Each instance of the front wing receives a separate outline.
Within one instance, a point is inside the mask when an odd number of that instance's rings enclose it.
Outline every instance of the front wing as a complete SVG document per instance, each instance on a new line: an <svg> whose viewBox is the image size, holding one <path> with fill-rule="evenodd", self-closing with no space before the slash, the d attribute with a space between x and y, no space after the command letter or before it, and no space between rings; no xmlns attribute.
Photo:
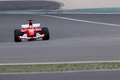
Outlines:
<svg viewBox="0 0 120 80"><path fill-rule="evenodd" d="M22 36L18 36L19 39L24 40L28 40L35 39L44 38L45 36L45 34L38 34L40 33L36 34L36 36L34 37L27 37L27 34L25 34Z"/></svg>

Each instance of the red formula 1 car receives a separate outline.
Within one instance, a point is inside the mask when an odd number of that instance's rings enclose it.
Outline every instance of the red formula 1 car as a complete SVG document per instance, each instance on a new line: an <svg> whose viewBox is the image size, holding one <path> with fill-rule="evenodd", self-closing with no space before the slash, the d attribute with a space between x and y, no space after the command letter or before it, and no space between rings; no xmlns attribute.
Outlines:
<svg viewBox="0 0 120 80"><path fill-rule="evenodd" d="M40 23L33 24L32 21L33 20L28 20L29 22L29 24L21 25L21 29L15 29L14 32L14 38L15 42L21 42L23 40L34 40L42 38L40 39L44 40L49 40L50 36L49 35L49 31L47 27L40 27Z"/></svg>

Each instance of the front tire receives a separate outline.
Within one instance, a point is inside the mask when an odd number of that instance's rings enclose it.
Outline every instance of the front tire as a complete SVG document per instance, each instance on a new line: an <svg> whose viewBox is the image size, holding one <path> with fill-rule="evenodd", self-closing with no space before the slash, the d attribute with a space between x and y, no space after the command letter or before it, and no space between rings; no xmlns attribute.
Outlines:
<svg viewBox="0 0 120 80"><path fill-rule="evenodd" d="M49 31L47 27L43 27L45 28L42 28L42 34L45 34L45 38L44 36L42 40L49 40L50 38Z"/></svg>
<svg viewBox="0 0 120 80"><path fill-rule="evenodd" d="M20 41L22 40L17 37L21 35L21 30L17 29L15 30L14 31L14 41L17 42L22 42Z"/></svg>

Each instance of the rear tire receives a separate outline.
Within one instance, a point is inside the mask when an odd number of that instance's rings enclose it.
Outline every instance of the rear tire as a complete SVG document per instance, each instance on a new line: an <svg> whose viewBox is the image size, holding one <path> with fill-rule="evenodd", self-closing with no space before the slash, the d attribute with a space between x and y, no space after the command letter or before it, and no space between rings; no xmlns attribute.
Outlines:
<svg viewBox="0 0 120 80"><path fill-rule="evenodd" d="M47 27L43 27L45 28L42 28L42 34L45 34L45 38L44 36L42 40L49 40L50 38L49 31Z"/></svg>
<svg viewBox="0 0 120 80"><path fill-rule="evenodd" d="M22 40L17 37L21 35L21 30L17 29L15 30L14 31L14 41L17 42L22 42L20 41Z"/></svg>

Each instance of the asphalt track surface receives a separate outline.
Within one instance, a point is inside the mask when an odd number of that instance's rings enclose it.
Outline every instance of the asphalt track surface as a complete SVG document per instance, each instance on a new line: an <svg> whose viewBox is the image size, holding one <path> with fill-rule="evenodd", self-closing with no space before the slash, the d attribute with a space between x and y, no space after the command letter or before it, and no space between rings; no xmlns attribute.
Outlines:
<svg viewBox="0 0 120 80"><path fill-rule="evenodd" d="M85 61L91 61L116 60L120 60L120 27L118 26L114 26L98 24L82 22L66 20L42 15L38 14L0 14L0 41L0 63L25 63L54 62L58 62ZM20 28L20 25L23 24L28 23L27 19L31 19L35 20L32 22L36 23L40 22L42 27L48 27L50 32L50 36L51 36L50 40L46 41L39 40L39 41L26 41L18 43L14 43L14 30ZM58 16L69 17L69 18L89 20L89 21L106 23L119 24L120 19L119 14L114 15L112 14L110 15L106 14L94 15L90 14L84 15L86 14L72 15L66 15L58 14L60 15L55 15L53 16Z"/></svg>
<svg viewBox="0 0 120 80"><path fill-rule="evenodd" d="M8 11L13 10L11 11L18 10L56 10L60 8L61 7L61 3L56 2L52 1L40 0L38 1L0 1L0 11Z"/></svg>
<svg viewBox="0 0 120 80"><path fill-rule="evenodd" d="M120 78L120 72L118 71L105 71L103 72L99 71L97 72L72 72L58 73L43 73L29 74L0 74L0 79L3 80L10 80L8 79L15 80L119 80Z"/></svg>

